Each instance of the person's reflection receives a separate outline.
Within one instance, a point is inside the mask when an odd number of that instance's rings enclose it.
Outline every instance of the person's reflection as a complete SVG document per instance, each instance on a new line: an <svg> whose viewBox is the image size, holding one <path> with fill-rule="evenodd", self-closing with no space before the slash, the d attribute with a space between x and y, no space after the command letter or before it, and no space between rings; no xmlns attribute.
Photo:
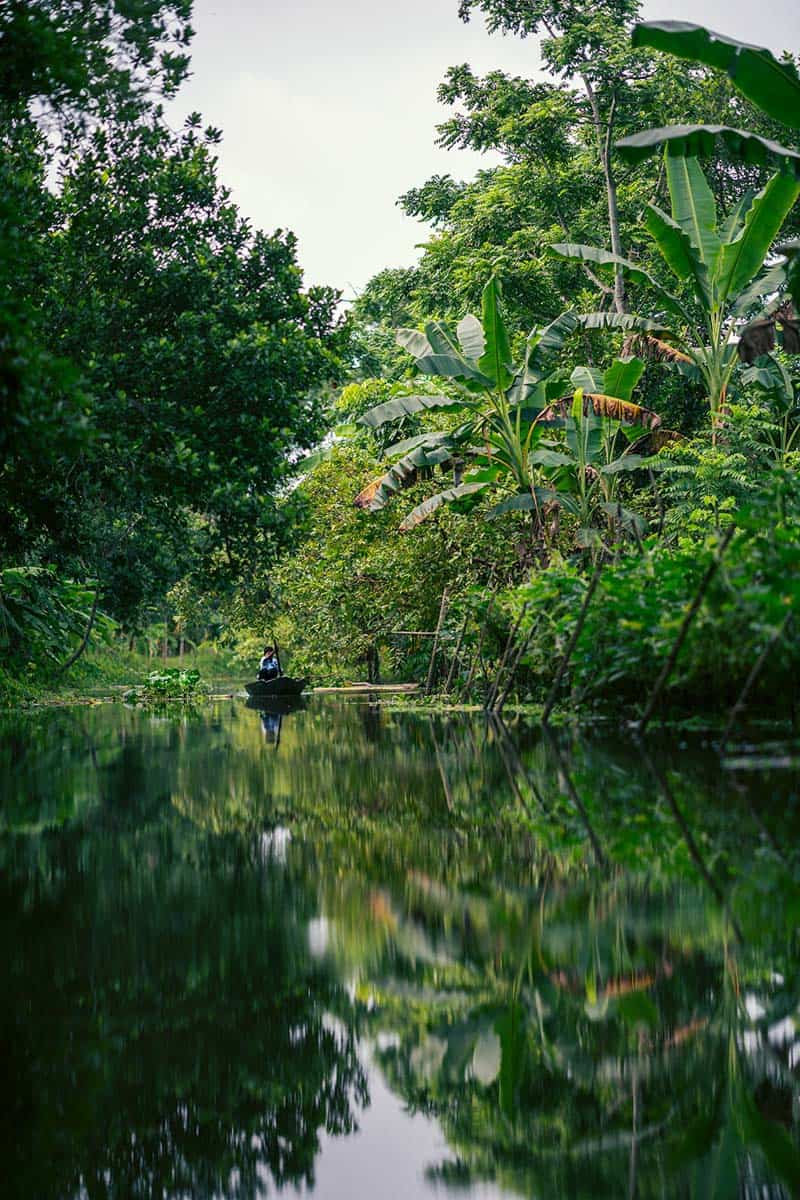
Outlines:
<svg viewBox="0 0 800 1200"><path fill-rule="evenodd" d="M282 716L280 712L275 712L263 709L261 709L260 714L262 733L266 742L273 745L277 751L280 739Z"/></svg>

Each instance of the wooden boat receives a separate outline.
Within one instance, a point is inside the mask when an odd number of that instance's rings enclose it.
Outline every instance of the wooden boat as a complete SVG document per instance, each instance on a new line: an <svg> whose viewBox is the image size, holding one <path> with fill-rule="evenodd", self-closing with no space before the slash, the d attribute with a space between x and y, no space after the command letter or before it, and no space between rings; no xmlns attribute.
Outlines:
<svg viewBox="0 0 800 1200"><path fill-rule="evenodd" d="M305 688L308 681L307 679L298 679L287 676L280 676L270 680L258 680L245 683L245 688L249 696L254 699L262 699L299 696Z"/></svg>

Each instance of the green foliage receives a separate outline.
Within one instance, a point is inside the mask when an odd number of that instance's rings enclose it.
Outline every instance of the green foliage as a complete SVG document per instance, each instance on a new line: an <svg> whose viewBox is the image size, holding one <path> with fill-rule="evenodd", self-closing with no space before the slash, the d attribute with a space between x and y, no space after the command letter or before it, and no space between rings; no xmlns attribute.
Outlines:
<svg viewBox="0 0 800 1200"><path fill-rule="evenodd" d="M713 193L696 158L667 154L665 162L672 209L671 217L652 204L648 206L647 228L666 264L692 296L688 306L637 265L617 255L589 246L554 244L551 251L563 257L593 264L600 271L618 270L651 290L658 306L680 321L671 340L697 369L705 384L713 420L724 402L738 360L733 345L738 331L736 317L743 315L774 287L771 269L765 265L770 249L800 192L800 183L789 175L775 174L758 194L746 196L720 227ZM744 330L741 350L748 335Z"/></svg>
<svg viewBox="0 0 800 1200"><path fill-rule="evenodd" d="M443 509L412 536L399 535L392 512L365 513L353 505L353 494L377 468L367 448L342 443L303 482L299 490L307 507L306 524L292 553L282 557L273 578L278 615L274 633L290 658L292 674L312 674L317 681L341 682L365 678L368 658L379 648L385 669L400 677L424 677L431 640L410 637L397 631L433 630L444 586L456 594L495 571L500 578L511 578L518 564L518 539L486 523L479 514L462 518ZM423 482L410 491L412 501L425 495ZM265 617L264 632L271 626Z"/></svg>
<svg viewBox="0 0 800 1200"><path fill-rule="evenodd" d="M201 674L197 669L164 668L150 672L142 685L125 693L124 698L127 703L148 703L166 700L179 700L184 701L193 699L207 690L201 679Z"/></svg>
<svg viewBox="0 0 800 1200"><path fill-rule="evenodd" d="M735 515L740 529L687 637L671 681L666 703L674 709L707 713L733 703L764 643L782 626L800 597L800 496L794 474L775 470L772 486L753 496ZM588 705L607 717L640 710L673 643L684 614L719 539L713 534L704 542L699 540L706 529L733 521L733 499L714 497L713 512L688 514L677 549L648 537L641 553L627 555L605 565L570 665L571 705ZM529 602L533 634L526 659L529 669L528 686L541 698L548 691L559 657L571 635L587 583L573 566L554 564L514 592L514 603ZM800 637L792 622L782 635L780 648L769 659L759 683L758 702L784 717L793 689L792 680L800 664ZM708 486L715 466L710 462L699 488Z"/></svg>
<svg viewBox="0 0 800 1200"><path fill-rule="evenodd" d="M0 652L4 661L24 665L37 663L50 669L64 662L87 626L97 586L91 582L84 584L59 578L55 572L43 567L8 567L0 569ZM100 612L95 618L95 626L106 639L111 635L115 623Z"/></svg>

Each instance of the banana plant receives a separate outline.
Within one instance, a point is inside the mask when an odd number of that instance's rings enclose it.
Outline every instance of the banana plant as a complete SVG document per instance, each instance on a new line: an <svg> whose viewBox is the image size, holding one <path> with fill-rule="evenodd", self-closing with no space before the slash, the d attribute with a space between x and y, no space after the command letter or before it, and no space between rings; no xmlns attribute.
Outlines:
<svg viewBox="0 0 800 1200"><path fill-rule="evenodd" d="M640 408L636 426L626 429L622 420L596 415L597 372L581 366L572 373L573 382L585 381L594 391L587 393L582 386L576 387L564 425L564 441L542 438L538 447L531 455L531 464L538 467L551 491L550 506L573 516L578 520L577 544L583 548L600 549L604 544L598 525L605 524L609 532L630 532L636 537L647 531L646 523L638 514L623 506L618 495L622 473L636 470L647 464L647 457L635 452L644 432L642 426L646 423L653 427L660 423L656 414ZM644 363L640 358L614 363L605 376L613 371L618 381L617 391L626 392L617 403L632 404L630 393L644 370ZM620 433L624 433L627 443L619 452ZM622 376L627 373L627 383L622 387ZM563 410L564 400L558 407Z"/></svg>
<svg viewBox="0 0 800 1200"><path fill-rule="evenodd" d="M650 287L674 326L667 340L680 351L679 369L704 381L714 425L725 400L738 359L737 346L745 318L775 292L784 277L765 261L785 219L800 194L800 183L793 173L777 172L757 195L749 191L721 222L718 217L714 195L696 158L668 152L665 156L671 215L650 203L645 224L667 266L690 296L688 304L635 263L594 247L561 243L550 247L556 255L591 264L596 270L611 272L621 268L629 277ZM797 333L792 315L776 304L769 317L773 327L780 324L786 348L791 349ZM744 337L740 356L749 361L769 345L748 343ZM614 327L614 314L605 314L606 327ZM631 317L623 328L631 329Z"/></svg>
<svg viewBox="0 0 800 1200"><path fill-rule="evenodd" d="M636 24L632 34L633 46L650 48L727 72L733 85L756 107L768 116L796 131L800 129L800 76L793 61L780 61L766 48L745 44L695 24L676 21L655 21ZM662 146L667 146L671 154L687 156L711 155L719 142L732 157L756 164L773 164L785 173L800 177L800 152L752 132L726 126L697 124L693 125L675 125L646 130L618 141L615 148L626 161L635 164ZM785 259L775 264L775 278L783 272L796 308L800 309L800 243L793 242L776 249Z"/></svg>
<svg viewBox="0 0 800 1200"><path fill-rule="evenodd" d="M461 420L451 430L426 432L392 445L386 455L397 460L354 499L357 506L376 512L404 488L417 481L422 470L438 467L454 471L453 485L430 496L405 517L399 529L410 530L443 505L469 505L493 491L513 491L487 511L489 519L512 510L532 511L537 532L543 529L541 507L554 499L553 489L538 485L540 463L535 454L545 430L565 423L554 407L570 384L570 377L553 364L554 357L581 323L577 315L566 311L545 328L535 328L527 338L523 362L513 365L509 336L500 311L500 283L494 275L483 289L481 321L469 313L457 325L455 338L441 322L429 322L424 331L400 330L396 339L414 358L415 371L449 381L449 394L400 396L369 411L359 419L366 427L377 428L402 416L428 411L457 413ZM624 396L608 396L595 387L588 400L600 411L610 404L621 421L637 424L645 411Z"/></svg>

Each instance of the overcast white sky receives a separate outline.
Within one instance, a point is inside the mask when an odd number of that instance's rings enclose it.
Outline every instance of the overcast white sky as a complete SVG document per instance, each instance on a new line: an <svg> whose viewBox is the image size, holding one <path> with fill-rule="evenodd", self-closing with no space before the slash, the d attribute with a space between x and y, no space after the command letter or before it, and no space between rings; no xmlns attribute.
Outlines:
<svg viewBox="0 0 800 1200"><path fill-rule="evenodd" d="M497 68L529 77L538 71L538 42L487 34L480 18L465 26L457 17L457 0L201 0L195 2L192 77L171 109L173 123L194 109L225 132L220 152L220 174L241 210L259 229L291 228L297 235L305 282L330 284L342 289L348 298L382 267L412 265L428 227L403 215L395 203L398 195L439 172L467 179L496 159L467 152L439 150L434 144L435 127L450 111L436 103L436 89L448 66L468 61L479 74ZM645 17L690 20L775 50L800 48L800 2L792 0L645 0Z"/></svg>

